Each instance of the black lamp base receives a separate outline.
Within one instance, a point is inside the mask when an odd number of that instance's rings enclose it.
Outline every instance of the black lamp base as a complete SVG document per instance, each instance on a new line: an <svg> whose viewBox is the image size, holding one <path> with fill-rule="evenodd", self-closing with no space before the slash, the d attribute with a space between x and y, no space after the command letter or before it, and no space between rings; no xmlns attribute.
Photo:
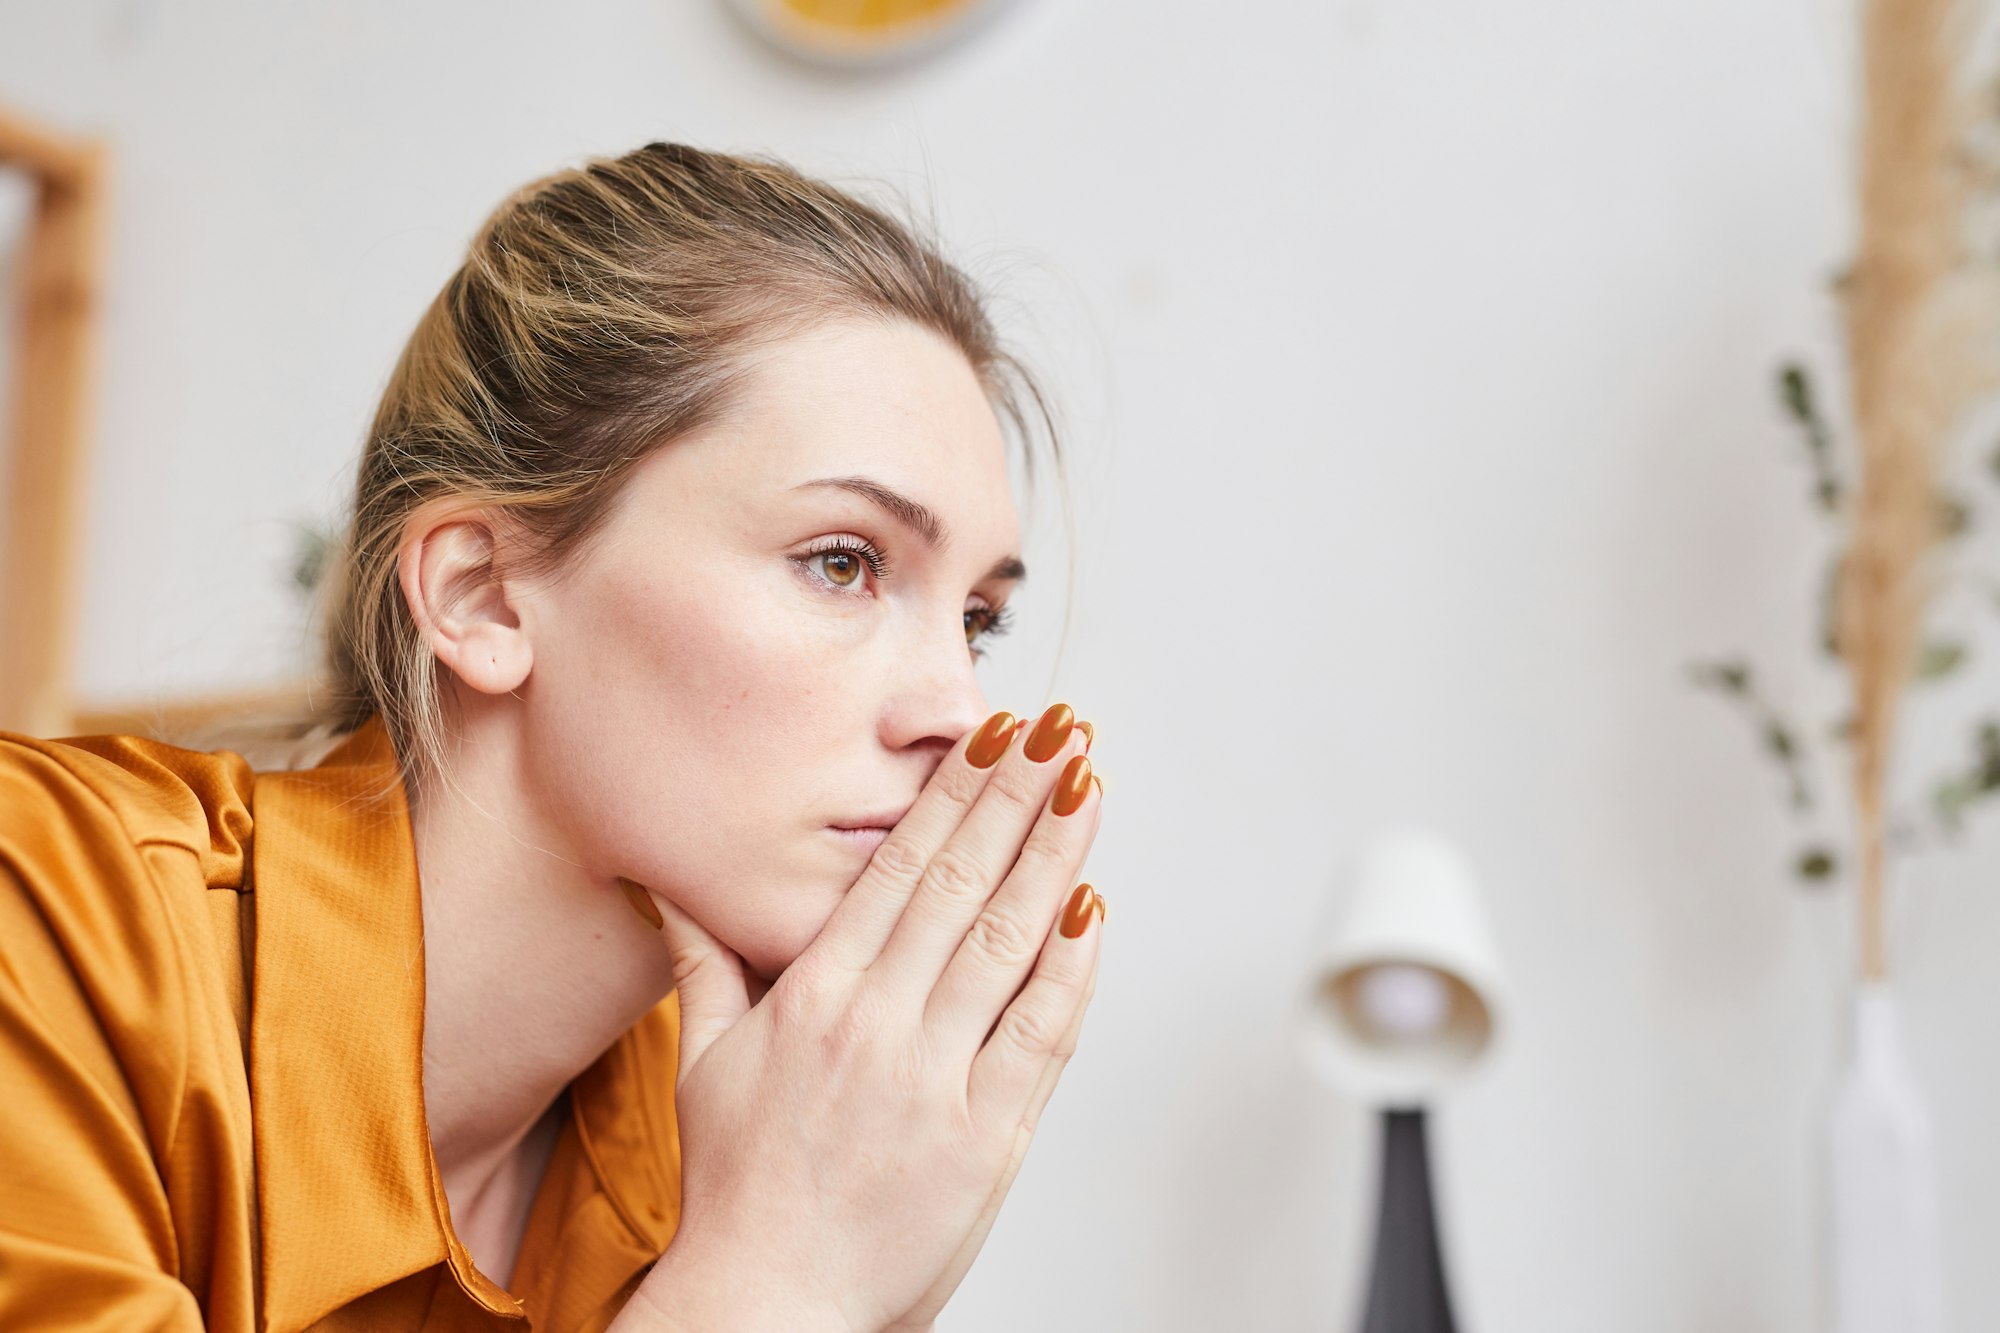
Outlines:
<svg viewBox="0 0 2000 1333"><path fill-rule="evenodd" d="M1430 1178L1425 1113L1421 1110L1389 1110L1382 1112L1383 1144L1380 1206L1363 1333L1455 1333L1436 1226Z"/></svg>

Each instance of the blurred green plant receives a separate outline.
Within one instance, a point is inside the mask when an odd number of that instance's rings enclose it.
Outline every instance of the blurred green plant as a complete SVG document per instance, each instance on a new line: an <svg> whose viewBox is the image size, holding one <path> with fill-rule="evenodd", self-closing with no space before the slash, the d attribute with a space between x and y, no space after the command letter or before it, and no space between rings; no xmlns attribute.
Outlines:
<svg viewBox="0 0 2000 1333"><path fill-rule="evenodd" d="M316 593L325 574L336 540L331 532L306 521L294 519L293 555L291 569L291 585L308 600Z"/></svg>
<svg viewBox="0 0 2000 1333"><path fill-rule="evenodd" d="M1691 662L1687 670L1696 687L1714 692L1744 711L1758 737L1760 751L1781 770L1790 813L1807 822L1819 813L1819 798L1809 778L1821 751L1849 744L1853 729L1852 716L1833 717L1815 732L1783 714L1761 689L1751 662L1740 657ZM1804 439L1815 508L1840 532L1845 531L1845 502L1850 489L1836 454L1836 438L1820 407L1810 375L1803 365L1788 363L1779 370L1775 388L1785 413ZM1958 837L1973 806L2000 792L2000 718L1985 715L1974 722L1969 757L1934 780L1928 794L1928 812L1936 830L1946 838ZM1837 607L1845 542L1837 542L1817 591L1819 650L1834 661L1840 658ZM1926 637L1914 674L1917 683L1942 681L1958 673L1971 659L1970 645L1949 637ZM1823 835L1809 839L1794 856L1792 870L1807 885L1825 885L1842 874L1844 850ZM1941 554L1974 529L1974 505L1963 495L1943 492L1935 501ZM1993 608L2000 611L2000 577L1974 571L1962 577L1980 587ZM1899 840L1921 837L1921 824L1904 819L1894 829ZM1987 478L2000 485L2000 447L1986 458Z"/></svg>

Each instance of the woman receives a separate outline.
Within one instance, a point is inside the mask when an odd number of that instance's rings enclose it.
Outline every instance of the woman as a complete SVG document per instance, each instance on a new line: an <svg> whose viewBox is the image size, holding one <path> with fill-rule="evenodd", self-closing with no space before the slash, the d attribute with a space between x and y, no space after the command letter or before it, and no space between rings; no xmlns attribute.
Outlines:
<svg viewBox="0 0 2000 1333"><path fill-rule="evenodd" d="M973 668L1023 576L1001 424L1039 403L959 273L888 216L778 165L655 144L532 184L501 206L420 323L390 382L367 444L331 608L333 751L312 767L256 773L240 755L120 737L0 742L0 1327L132 1329L921 1329L929 1326L981 1245L1076 1035L1094 984L1102 901L1077 878L1100 816L1087 726L1058 704L1032 722L989 711Z"/></svg>

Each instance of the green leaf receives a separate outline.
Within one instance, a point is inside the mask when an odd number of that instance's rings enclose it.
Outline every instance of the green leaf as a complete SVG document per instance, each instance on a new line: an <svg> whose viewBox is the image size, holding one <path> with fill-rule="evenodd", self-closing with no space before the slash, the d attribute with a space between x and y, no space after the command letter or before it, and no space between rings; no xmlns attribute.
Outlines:
<svg viewBox="0 0 2000 1333"><path fill-rule="evenodd" d="M1944 677L1958 668L1966 660L1967 650L1963 644L1946 641L1937 641L1924 645L1916 670L1916 677L1921 680L1934 680Z"/></svg>
<svg viewBox="0 0 2000 1333"><path fill-rule="evenodd" d="M1744 661L1719 661L1711 663L1695 663L1690 668L1691 673L1699 684L1719 689L1740 696L1749 693L1751 680L1751 667Z"/></svg>
<svg viewBox="0 0 2000 1333"><path fill-rule="evenodd" d="M1978 753L1977 781L1979 790L1985 792L2000 789L2000 727L1988 720L1980 729L1977 745Z"/></svg>
<svg viewBox="0 0 2000 1333"><path fill-rule="evenodd" d="M1963 501L1952 494L1941 494L1936 499L1936 515L1940 539L1951 540L1964 534L1971 527L1971 508Z"/></svg>
<svg viewBox="0 0 2000 1333"><path fill-rule="evenodd" d="M1781 368L1779 376L1780 397L1789 415L1795 420L1803 424L1811 424L1815 419L1811 385L1806 370L1797 363L1788 363Z"/></svg>
<svg viewBox="0 0 2000 1333"><path fill-rule="evenodd" d="M1789 763L1796 756L1796 743L1791 732L1783 723L1773 721L1766 724L1764 735L1765 747L1779 758Z"/></svg>
<svg viewBox="0 0 2000 1333"><path fill-rule="evenodd" d="M303 523L296 523L295 529L294 553L291 574L293 585L300 590L309 593L316 589L323 578L332 549L333 539L316 528Z"/></svg>
<svg viewBox="0 0 2000 1333"><path fill-rule="evenodd" d="M1941 823L1950 831L1957 832L1961 826L1963 812L1975 795L1972 784L1962 777L1955 776L1941 780L1933 792L1933 803Z"/></svg>
<svg viewBox="0 0 2000 1333"><path fill-rule="evenodd" d="M1797 859L1795 869L1799 877L1809 882L1825 882L1835 873L1836 859L1830 851L1822 847L1811 847L1802 852Z"/></svg>
<svg viewBox="0 0 2000 1333"><path fill-rule="evenodd" d="M1819 640L1822 651L1829 658L1838 659L1840 655L1839 632L1839 599L1845 556L1844 551L1835 551L1829 560L1820 591L1819 616Z"/></svg>

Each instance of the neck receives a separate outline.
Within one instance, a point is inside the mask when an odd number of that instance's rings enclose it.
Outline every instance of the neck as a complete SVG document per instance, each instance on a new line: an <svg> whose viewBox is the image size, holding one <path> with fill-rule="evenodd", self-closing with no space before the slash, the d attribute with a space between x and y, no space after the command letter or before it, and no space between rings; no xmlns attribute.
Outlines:
<svg viewBox="0 0 2000 1333"><path fill-rule="evenodd" d="M636 916L611 877L591 874L528 804L507 739L487 736L460 748L469 761L453 770L452 780L428 785L413 816L424 924L424 1094L433 1150L448 1191L476 1197L512 1166L567 1085L672 989L671 962L659 934Z"/></svg>

